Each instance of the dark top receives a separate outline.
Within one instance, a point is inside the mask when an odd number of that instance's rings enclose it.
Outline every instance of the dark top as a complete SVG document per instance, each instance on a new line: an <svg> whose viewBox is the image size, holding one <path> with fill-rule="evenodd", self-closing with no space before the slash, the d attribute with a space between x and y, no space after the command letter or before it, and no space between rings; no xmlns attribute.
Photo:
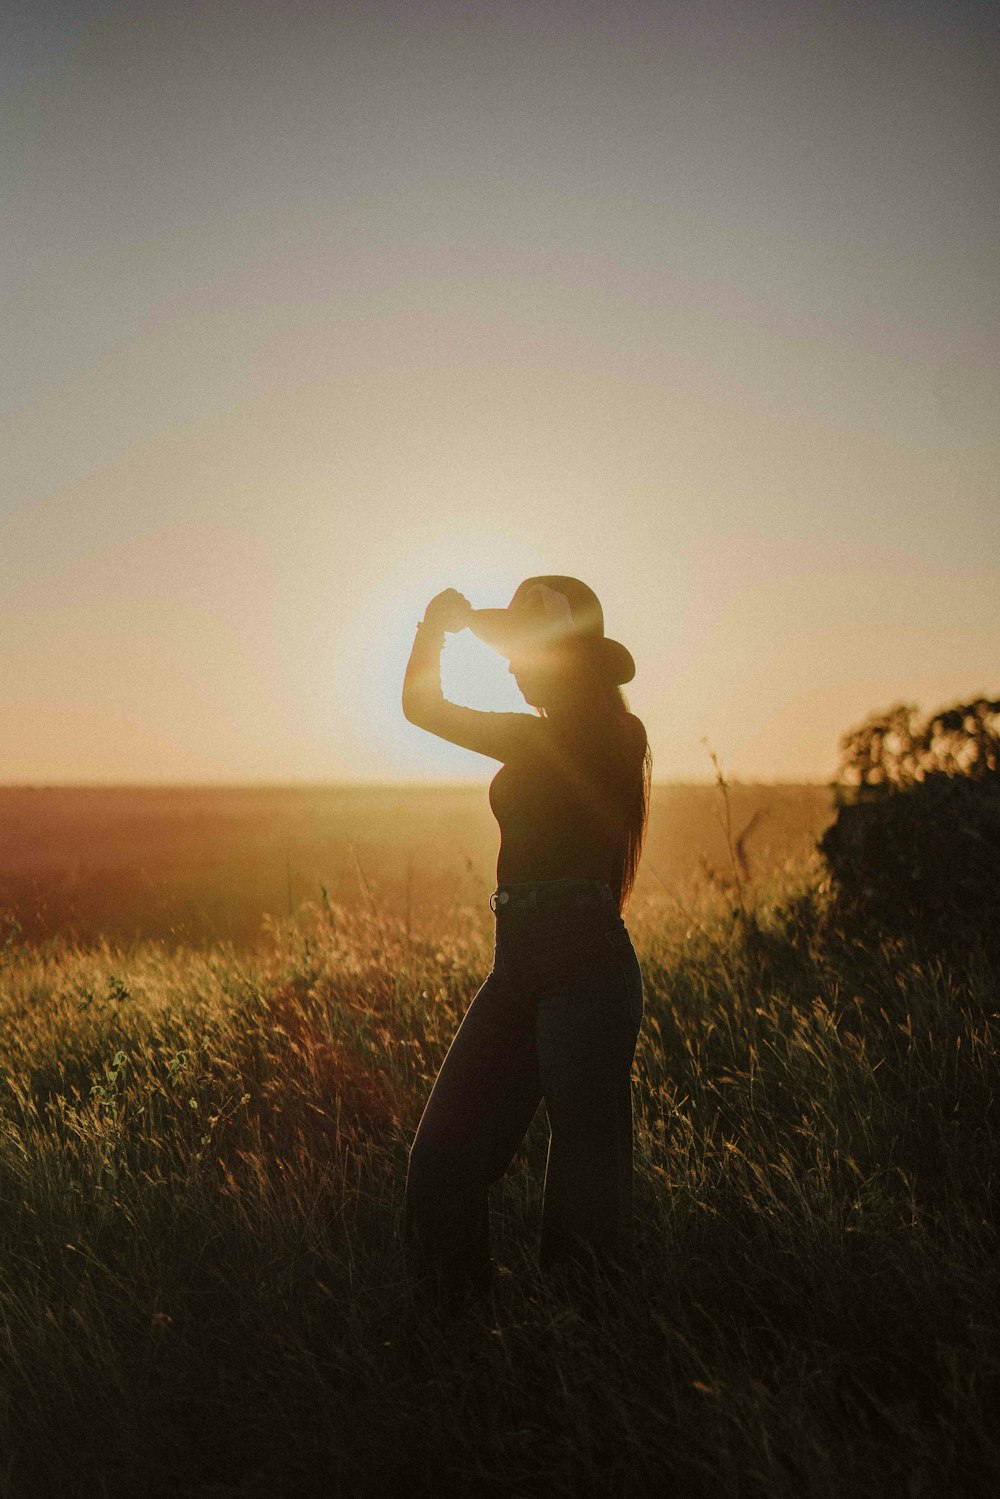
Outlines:
<svg viewBox="0 0 1000 1499"><path fill-rule="evenodd" d="M528 714L482 712L450 703L441 694L440 653L444 638L422 627L415 640L404 682L403 705L407 719L447 739L503 762L490 787L490 804L500 826L501 840L496 877L500 884L574 877L606 881L620 900L628 815L639 795L646 738L642 722L630 714L612 714L602 721L590 715L577 724Z"/></svg>
<svg viewBox="0 0 1000 1499"><path fill-rule="evenodd" d="M506 760L490 786L490 804L500 826L501 842L497 866L498 884L575 877L606 881L619 897L625 853L627 817L638 792L646 736L640 722L630 715L617 717L602 725L557 726L550 720L539 720L538 743Z"/></svg>

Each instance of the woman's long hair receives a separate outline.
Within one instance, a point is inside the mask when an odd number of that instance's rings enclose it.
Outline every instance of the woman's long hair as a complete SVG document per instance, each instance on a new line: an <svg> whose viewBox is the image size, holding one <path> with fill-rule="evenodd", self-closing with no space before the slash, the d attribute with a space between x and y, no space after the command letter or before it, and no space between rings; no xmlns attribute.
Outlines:
<svg viewBox="0 0 1000 1499"><path fill-rule="evenodd" d="M619 686L614 689L619 700L621 713L632 716L643 732L644 747L639 771L626 812L625 829L625 847L618 893L619 909L623 911L629 902L635 881L647 830L651 787L652 757L644 725L631 713L626 696Z"/></svg>
<svg viewBox="0 0 1000 1499"><path fill-rule="evenodd" d="M618 899L619 910L623 912L628 904L635 882L648 824L652 762L651 752L643 723L631 712L625 693L618 685L610 685L602 695L613 714L629 718L642 729L643 747L641 760L623 797L624 823L624 846L615 870L615 893Z"/></svg>
<svg viewBox="0 0 1000 1499"><path fill-rule="evenodd" d="M604 742L628 722L637 726L642 735L642 753L628 784L622 788L621 799L616 806L615 825L618 831L618 817L624 814L624 840L613 871L612 887L621 913L625 910L633 889L647 830L650 798L652 757L644 725L631 711L623 689L609 680L587 651L563 651L559 664L559 674L569 690L574 723L585 739L598 738ZM599 811L607 815L605 799L593 795Z"/></svg>

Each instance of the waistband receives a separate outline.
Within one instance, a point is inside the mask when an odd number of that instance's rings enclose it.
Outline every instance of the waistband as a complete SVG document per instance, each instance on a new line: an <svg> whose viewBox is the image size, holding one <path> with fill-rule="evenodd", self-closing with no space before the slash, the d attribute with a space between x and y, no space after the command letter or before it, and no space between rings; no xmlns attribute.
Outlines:
<svg viewBox="0 0 1000 1499"><path fill-rule="evenodd" d="M538 910L582 906L598 907L606 906L617 912L617 905L609 885L605 882L576 878L564 878L553 880L499 885L490 897L490 908L497 914L506 911Z"/></svg>

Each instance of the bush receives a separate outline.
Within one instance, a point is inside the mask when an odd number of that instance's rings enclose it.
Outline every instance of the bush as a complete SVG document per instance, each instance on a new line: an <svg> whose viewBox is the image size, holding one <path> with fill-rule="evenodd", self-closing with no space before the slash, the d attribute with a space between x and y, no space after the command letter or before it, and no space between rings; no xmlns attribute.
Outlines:
<svg viewBox="0 0 1000 1499"><path fill-rule="evenodd" d="M938 711L921 722L917 707L903 703L873 714L843 737L836 787L842 800L853 792L878 794L909 788L937 774L983 780L1000 770L1000 701L983 698Z"/></svg>
<svg viewBox="0 0 1000 1499"><path fill-rule="evenodd" d="M844 737L837 785L838 815L819 843L833 879L836 910L846 923L863 931L870 926L909 942L922 952L964 961L971 951L985 950L992 959L1000 957L1000 703L985 699L937 712L921 724L915 708L902 704L872 716Z"/></svg>
<svg viewBox="0 0 1000 1499"><path fill-rule="evenodd" d="M938 773L895 795L843 805L819 845L835 882L836 908L851 924L876 924L887 934L906 938L923 951L960 957L981 944L993 958L1000 959L1000 775L976 781Z"/></svg>

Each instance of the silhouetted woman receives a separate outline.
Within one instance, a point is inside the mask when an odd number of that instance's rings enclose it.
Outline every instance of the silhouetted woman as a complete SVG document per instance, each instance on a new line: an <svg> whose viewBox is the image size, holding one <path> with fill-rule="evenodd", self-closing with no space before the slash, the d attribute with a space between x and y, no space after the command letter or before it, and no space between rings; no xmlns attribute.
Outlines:
<svg viewBox="0 0 1000 1499"><path fill-rule="evenodd" d="M417 1279L449 1301L489 1288L491 1276L488 1187L503 1175L543 1097L550 1129L542 1218L541 1263L544 1270L565 1263L620 1263L629 1238L632 1166L631 1065L643 1007L642 978L622 915L635 875L646 825L651 763L643 724L629 712L619 685L634 677L634 662L625 647L605 637L602 609L594 592L574 577L550 576L527 579L505 609L476 610L452 588L431 600L414 641L403 688L403 710L409 722L503 763L490 786L490 803L500 827L494 966L466 1013L438 1075L411 1147L406 1190L405 1229L410 1266ZM439 662L445 635L467 627L506 656L521 693L539 714L474 711L443 699Z"/></svg>

